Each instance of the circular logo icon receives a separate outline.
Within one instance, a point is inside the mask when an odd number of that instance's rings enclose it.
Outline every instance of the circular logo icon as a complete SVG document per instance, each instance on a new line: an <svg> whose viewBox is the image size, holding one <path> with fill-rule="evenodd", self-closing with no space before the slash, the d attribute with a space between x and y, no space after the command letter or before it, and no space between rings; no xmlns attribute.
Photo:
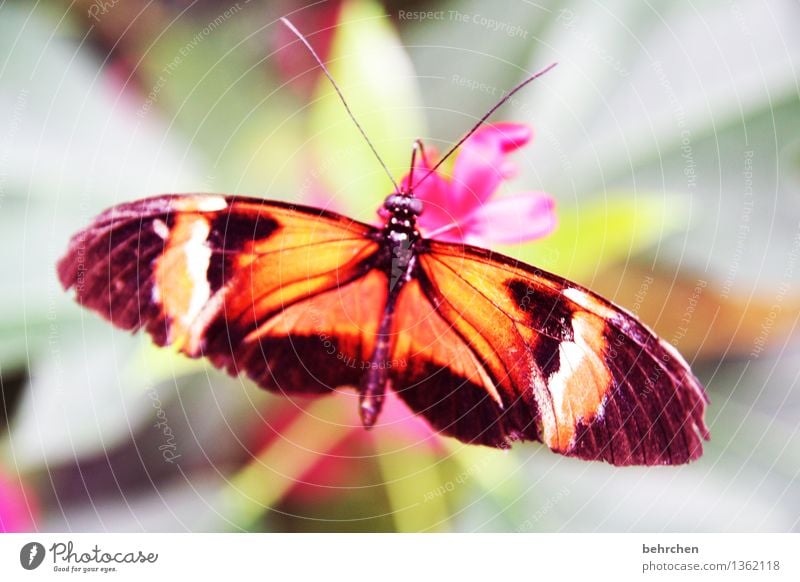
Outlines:
<svg viewBox="0 0 800 582"><path fill-rule="evenodd" d="M29 542L23 546L20 552L20 562L23 568L27 570L32 570L40 566L44 559L46 551L43 545L37 542Z"/></svg>

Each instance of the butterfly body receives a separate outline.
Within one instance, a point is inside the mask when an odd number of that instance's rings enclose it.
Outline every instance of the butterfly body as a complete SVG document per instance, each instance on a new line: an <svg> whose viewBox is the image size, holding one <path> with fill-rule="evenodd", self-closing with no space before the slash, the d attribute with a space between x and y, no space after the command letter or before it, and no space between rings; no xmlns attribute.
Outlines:
<svg viewBox="0 0 800 582"><path fill-rule="evenodd" d="M367 364L367 370L359 386L359 397L360 413L363 425L368 428L374 425L380 413L389 379L387 364L391 350L391 337L397 300L405 284L413 278L419 243L421 236L416 224L416 218L423 210L421 202L413 197L411 192L389 195L384 204L385 224L379 240L381 244L381 257L378 262L379 267L385 272L388 285L386 293L386 301L376 337L376 346Z"/></svg>

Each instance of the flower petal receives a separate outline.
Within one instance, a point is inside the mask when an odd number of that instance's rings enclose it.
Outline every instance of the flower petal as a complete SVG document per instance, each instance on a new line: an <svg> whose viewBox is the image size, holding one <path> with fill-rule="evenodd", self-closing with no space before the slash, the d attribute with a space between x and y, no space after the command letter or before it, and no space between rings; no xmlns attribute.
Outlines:
<svg viewBox="0 0 800 582"><path fill-rule="evenodd" d="M4 476L0 473L0 533L10 533L31 531L35 529L33 512L35 508L31 496L23 489L21 485L12 481L6 481Z"/></svg>
<svg viewBox="0 0 800 582"><path fill-rule="evenodd" d="M527 125L511 123L498 123L480 128L464 143L456 158L454 167L450 205L455 216L466 216L493 194L503 179L514 172L514 166L506 159L506 155L525 145L532 137L532 130Z"/></svg>
<svg viewBox="0 0 800 582"><path fill-rule="evenodd" d="M463 237L465 242L482 246L488 246L492 243L507 244L515 244L543 237L553 231L556 225L555 202L553 198L544 192L525 192L490 201L479 208L463 223Z"/></svg>

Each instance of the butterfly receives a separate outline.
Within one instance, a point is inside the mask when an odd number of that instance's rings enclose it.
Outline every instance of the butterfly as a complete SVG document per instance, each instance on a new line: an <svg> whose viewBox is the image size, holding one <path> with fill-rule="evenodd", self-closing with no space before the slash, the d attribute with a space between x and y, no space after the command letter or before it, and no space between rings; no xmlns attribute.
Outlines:
<svg viewBox="0 0 800 582"><path fill-rule="evenodd" d="M708 397L680 354L628 312L575 283L485 248L423 237L416 222L425 209L413 188L438 168L438 163L416 184L411 178L384 200L380 227L364 223L327 210L284 202L215 194L163 195L121 204L106 211L73 237L56 270L65 289L75 288L77 301L124 330L145 329L159 346L171 345L192 358L203 357L233 375L245 374L264 389L290 394L325 395L346 387L358 391L360 420L367 429L376 423L389 389L440 433L468 443L507 448L515 441L538 441L562 455L623 465L681 464L698 458L709 434L703 420ZM518 85L506 98L537 75Z"/></svg>

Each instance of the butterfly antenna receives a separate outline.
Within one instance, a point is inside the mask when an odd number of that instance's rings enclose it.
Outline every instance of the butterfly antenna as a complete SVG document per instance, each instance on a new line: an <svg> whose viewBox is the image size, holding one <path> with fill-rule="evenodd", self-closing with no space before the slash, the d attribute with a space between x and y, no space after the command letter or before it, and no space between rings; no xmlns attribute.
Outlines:
<svg viewBox="0 0 800 582"><path fill-rule="evenodd" d="M442 158L427 172L423 176L413 187L412 190L417 187L427 178L432 174L489 118L492 114L512 97L516 93L531 82L553 69L559 63L555 62L535 73L521 82L512 89L479 119L479 120L456 144L452 146Z"/></svg>
<svg viewBox="0 0 800 582"><path fill-rule="evenodd" d="M399 192L400 188L383 160L380 156L364 130L352 112L341 90L332 76L327 67L303 34L285 17L281 17L280 20L303 43L320 67L325 75L331 83L344 106L349 116L359 131L388 176L394 187L395 191Z"/></svg>

